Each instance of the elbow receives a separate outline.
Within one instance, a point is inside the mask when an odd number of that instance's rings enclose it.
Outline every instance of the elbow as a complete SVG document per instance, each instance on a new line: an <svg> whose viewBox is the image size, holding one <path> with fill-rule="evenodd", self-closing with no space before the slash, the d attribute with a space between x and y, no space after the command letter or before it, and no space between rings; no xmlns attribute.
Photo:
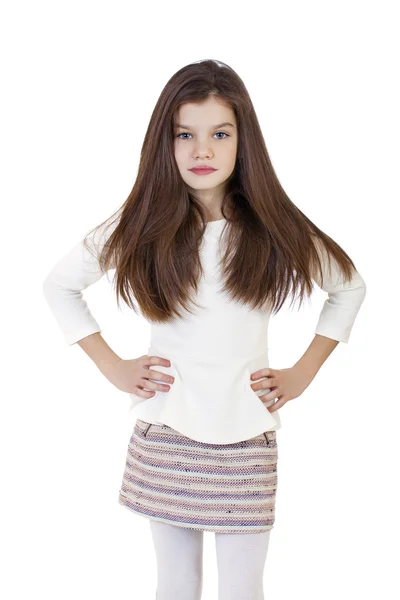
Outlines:
<svg viewBox="0 0 400 600"><path fill-rule="evenodd" d="M42 290L44 295L46 296L49 288L50 283L50 279L48 275L47 275L45 279L43 280L42 285Z"/></svg>
<svg viewBox="0 0 400 600"><path fill-rule="evenodd" d="M49 273L45 278L42 283L42 288L43 294L47 297L49 294L50 290L54 288L54 283L51 276L51 273Z"/></svg>
<svg viewBox="0 0 400 600"><path fill-rule="evenodd" d="M360 305L362 303L366 295L367 288L365 280L362 277L359 273L357 273L356 278L355 276L351 283L351 287L356 294L357 294L359 301Z"/></svg>
<svg viewBox="0 0 400 600"><path fill-rule="evenodd" d="M360 286L359 290L359 294L361 303L363 302L366 295L367 287L365 281L361 278Z"/></svg>

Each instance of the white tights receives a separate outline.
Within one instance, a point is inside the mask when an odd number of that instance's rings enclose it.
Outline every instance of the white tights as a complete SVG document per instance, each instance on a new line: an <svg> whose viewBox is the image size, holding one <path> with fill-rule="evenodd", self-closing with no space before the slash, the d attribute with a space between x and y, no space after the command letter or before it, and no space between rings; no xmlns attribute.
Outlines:
<svg viewBox="0 0 400 600"><path fill-rule="evenodd" d="M185 528L149 519L157 563L157 585L156 600L200 600L202 592L203 562L203 531ZM264 600L263 585L263 574L270 537L270 530L260 533L243 533L237 534L215 533L215 541L218 575L218 600Z"/></svg>

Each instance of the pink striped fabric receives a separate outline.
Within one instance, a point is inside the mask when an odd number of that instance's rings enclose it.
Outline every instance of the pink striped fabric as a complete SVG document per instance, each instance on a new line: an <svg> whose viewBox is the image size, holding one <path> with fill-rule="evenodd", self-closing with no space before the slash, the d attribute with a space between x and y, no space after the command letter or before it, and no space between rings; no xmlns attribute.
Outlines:
<svg viewBox="0 0 400 600"><path fill-rule="evenodd" d="M192 529L230 533L262 532L273 528L275 517L275 505L277 485L277 468L278 450L275 430L268 431L245 441L229 444L214 444L195 441L166 425L151 424L137 418L129 443L121 488L119 492L119 503L138 515L154 520Z"/></svg>

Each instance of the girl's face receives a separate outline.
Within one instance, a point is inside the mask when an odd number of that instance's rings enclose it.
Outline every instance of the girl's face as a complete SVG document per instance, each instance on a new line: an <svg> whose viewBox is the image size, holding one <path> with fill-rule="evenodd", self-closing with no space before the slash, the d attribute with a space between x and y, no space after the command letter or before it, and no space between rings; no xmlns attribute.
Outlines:
<svg viewBox="0 0 400 600"><path fill-rule="evenodd" d="M226 182L235 168L238 140L237 123L234 111L219 99L218 102L214 97L210 97L201 104L195 103L187 103L181 106L175 117L174 141L175 157L181 176L191 192L212 209L216 208L216 203L222 201ZM189 170L200 165L208 165L216 170L206 175L199 175Z"/></svg>

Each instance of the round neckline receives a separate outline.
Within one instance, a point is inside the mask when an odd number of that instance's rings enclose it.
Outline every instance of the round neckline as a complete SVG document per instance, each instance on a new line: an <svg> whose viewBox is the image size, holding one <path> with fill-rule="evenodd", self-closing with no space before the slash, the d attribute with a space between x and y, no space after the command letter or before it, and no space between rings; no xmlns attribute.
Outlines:
<svg viewBox="0 0 400 600"><path fill-rule="evenodd" d="M206 239L220 238L224 229L224 224L228 221L224 218L220 219L207 222L204 232Z"/></svg>
<svg viewBox="0 0 400 600"><path fill-rule="evenodd" d="M206 227L210 227L217 226L219 224L221 224L227 220L224 218L219 219L210 221L207 222Z"/></svg>

